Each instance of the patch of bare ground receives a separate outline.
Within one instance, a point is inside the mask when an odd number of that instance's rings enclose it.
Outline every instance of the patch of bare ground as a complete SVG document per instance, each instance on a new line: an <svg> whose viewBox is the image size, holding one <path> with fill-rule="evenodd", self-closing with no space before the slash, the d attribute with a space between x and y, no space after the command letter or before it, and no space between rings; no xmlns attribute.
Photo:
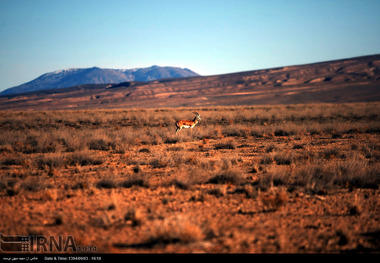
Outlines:
<svg viewBox="0 0 380 263"><path fill-rule="evenodd" d="M87 247L100 252L117 253L199 252L214 253L374 253L380 252L379 233L380 208L379 199L380 166L379 103L323 104L307 105L157 109L14 112L0 112L0 233L7 235L53 236L74 237L76 246ZM191 130L182 130L175 136L174 120L192 117L192 110L202 114L202 121Z"/></svg>

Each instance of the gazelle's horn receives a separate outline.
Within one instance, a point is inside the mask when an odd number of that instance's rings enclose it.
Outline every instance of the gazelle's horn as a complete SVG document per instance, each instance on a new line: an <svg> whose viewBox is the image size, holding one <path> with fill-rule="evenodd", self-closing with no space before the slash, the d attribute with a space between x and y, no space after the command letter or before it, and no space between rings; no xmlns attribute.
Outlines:
<svg viewBox="0 0 380 263"><path fill-rule="evenodd" d="M199 115L197 112L193 112L194 114Z"/></svg>

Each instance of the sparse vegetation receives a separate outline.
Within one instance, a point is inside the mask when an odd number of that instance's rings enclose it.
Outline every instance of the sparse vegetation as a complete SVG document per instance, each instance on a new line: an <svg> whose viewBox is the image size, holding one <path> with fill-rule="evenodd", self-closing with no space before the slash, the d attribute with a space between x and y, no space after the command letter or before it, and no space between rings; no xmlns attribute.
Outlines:
<svg viewBox="0 0 380 263"><path fill-rule="evenodd" d="M0 112L0 195L3 214L0 232L4 232L15 224L13 214L19 218L26 218L26 223L18 222L20 231L42 232L30 228L30 222L52 232L63 224L70 233L83 237L85 243L97 239L99 248L106 252L110 247L119 251L155 251L172 252L182 248L186 251L226 252L262 252L267 251L296 252L337 252L364 247L376 252L379 248L375 243L363 238L362 233L376 230L367 228L379 220L377 210L380 179L380 103L337 104L303 105L188 108L168 109L153 109L11 112ZM193 130L184 130L176 136L173 123L177 119L185 119L192 110L202 113L202 120ZM347 242L340 242L340 235L328 236L324 233L347 233L336 228L337 224L344 226L349 221L357 226ZM280 227L277 220L289 220ZM310 240L308 236L318 236L317 240ZM283 241L289 246L278 246ZM286 238L292 238L293 242L286 242Z"/></svg>

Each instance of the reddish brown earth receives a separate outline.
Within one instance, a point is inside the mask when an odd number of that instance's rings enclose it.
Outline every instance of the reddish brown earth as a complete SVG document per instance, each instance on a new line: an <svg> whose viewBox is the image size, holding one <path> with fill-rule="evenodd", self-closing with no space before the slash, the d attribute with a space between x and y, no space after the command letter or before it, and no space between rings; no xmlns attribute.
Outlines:
<svg viewBox="0 0 380 263"><path fill-rule="evenodd" d="M275 68L211 76L194 77L190 78L162 80L144 83L137 83L133 82L116 85L86 85L65 89L53 90L17 95L13 95L0 97L0 110L61 109L110 108L131 108L135 107L146 108L169 107L190 107L226 105L264 105L310 103L322 103L367 102L380 100L380 55L369 56L310 64Z"/></svg>
<svg viewBox="0 0 380 263"><path fill-rule="evenodd" d="M199 253L380 253L380 170L379 103L359 103L355 104L323 104L307 105L131 110L100 110L21 112L0 112L0 233L7 235L23 235L35 239L39 237L73 237L77 249L100 253ZM192 130L183 130L175 136L174 119L191 117L194 110L201 114L203 120ZM54 246L52 251L36 243L30 248L35 252L57 252Z"/></svg>

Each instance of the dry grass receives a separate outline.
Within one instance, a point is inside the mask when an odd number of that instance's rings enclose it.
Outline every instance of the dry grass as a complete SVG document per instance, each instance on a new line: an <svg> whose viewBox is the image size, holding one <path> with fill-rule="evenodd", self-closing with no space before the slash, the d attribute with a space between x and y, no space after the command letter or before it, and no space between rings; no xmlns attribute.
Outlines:
<svg viewBox="0 0 380 263"><path fill-rule="evenodd" d="M261 186L268 185L268 180L272 180L276 184L311 188L326 188L332 185L346 185L375 188L378 183L379 142L375 139L359 147L356 143L352 144L351 149L357 157L352 158L338 145L321 147L315 152L308 151L308 143L301 139L305 136L319 135L331 140L346 138L354 138L358 134L377 135L380 130L378 103L365 104L268 106L246 107L227 107L201 108L196 110L202 113L202 122L191 131L184 130L179 135L175 135L173 125L174 121L186 115L188 109L134 110L112 110L29 112L5 112L1 114L0 125L2 132L0 136L0 149L4 155L0 160L6 174L11 175L12 167L33 170L38 174L50 173L51 176L65 170L69 167L100 166L110 161L111 155L119 159L115 161L129 166L134 165L136 170L148 169L147 165L156 170L168 169L183 173L183 166L199 167L214 175L208 182L227 183L238 183L242 174L240 165L237 161L229 171L215 171L215 166L225 166L225 159L212 158L213 150L222 151L219 156L224 156L226 150L233 152L244 149L245 145L239 145L238 140L268 140L263 153L256 154L255 161L263 173ZM147 185L147 179L134 179L126 179L123 186L128 188L132 185ZM200 141L199 148L201 155L186 150L182 145ZM284 150L275 138L292 138L292 147ZM161 150L166 144L169 151L156 150L152 151L152 146L158 146ZM130 155L137 146L139 155ZM210 139L216 142L210 145ZM326 160L320 165L319 160Z"/></svg>
<svg viewBox="0 0 380 263"><path fill-rule="evenodd" d="M170 218L158 221L153 223L151 228L147 235L147 243L153 244L157 244L182 243L188 243L198 241L204 239L204 234L201 228L196 224L185 218L178 217L176 218Z"/></svg>
<svg viewBox="0 0 380 263"><path fill-rule="evenodd" d="M311 239L289 250L280 245L283 236L291 235L291 227L283 233L278 230L266 239L268 229L280 229L276 221L269 221L286 214L299 224L295 228L306 225L301 231L319 230L322 226L315 226L310 217L304 217L299 210L308 213L309 206L317 220L325 220L320 225L326 226L335 220L331 215L359 216L373 219L370 208L379 205L371 197L378 195L380 179L380 118L379 103L335 104L314 105L186 108L150 110L141 109L21 112L0 112L0 198L7 204L24 208L10 213L26 213L28 224L19 227L27 232L32 220L45 227L41 215L52 213L49 223L49 231L62 225L85 236L90 233L101 240L99 246L105 249L109 246L120 249L144 249L156 251L172 252L180 246L185 251L247 251L272 252L281 247L281 252L324 251L321 247L326 247L335 252L343 249L355 249L353 243L376 249L373 243L361 243L363 238L350 233L350 241L333 244L339 235L327 238L325 232L318 232L322 245ZM176 136L173 123L177 119L188 118L191 111L200 112L203 120L191 130L183 130ZM82 223L72 224L56 215L65 213ZM363 232L370 231L360 220L355 222ZM339 196L346 192L354 201L350 203ZM331 224L331 233L344 233ZM335 199L330 203L320 204L321 200ZM263 218L274 224L267 227ZM0 233L8 229L0 224ZM213 244L214 250L201 244ZM33 210L25 207L29 201ZM11 218L5 224L12 226ZM116 240L119 235L126 240ZM255 224L264 225L261 230ZM308 232L305 236L316 235Z"/></svg>
<svg viewBox="0 0 380 263"><path fill-rule="evenodd" d="M275 211L279 209L285 205L288 200L288 196L286 191L282 189L274 189L275 188L272 189L266 193L262 193L259 195L259 199L261 203L264 208L264 211Z"/></svg>

